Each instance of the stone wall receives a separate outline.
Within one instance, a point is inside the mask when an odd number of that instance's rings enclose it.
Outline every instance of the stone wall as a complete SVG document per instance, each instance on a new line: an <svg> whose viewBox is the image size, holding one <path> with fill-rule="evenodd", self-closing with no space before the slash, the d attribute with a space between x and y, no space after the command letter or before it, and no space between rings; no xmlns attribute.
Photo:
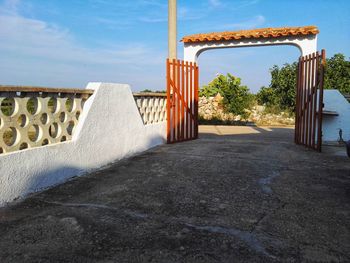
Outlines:
<svg viewBox="0 0 350 263"><path fill-rule="evenodd" d="M231 113L226 113L223 106L222 102L223 98L219 93L214 97L205 98L204 96L199 98L199 108L198 110L200 118L204 122L208 122L212 121L219 122L236 124L237 122L241 124L244 123L254 123L258 125L293 125L295 121L294 117L289 114L285 112L281 112L277 114L270 113L267 111L265 106L255 105L251 110L246 110L249 115L250 116L246 119L239 115L235 115Z"/></svg>

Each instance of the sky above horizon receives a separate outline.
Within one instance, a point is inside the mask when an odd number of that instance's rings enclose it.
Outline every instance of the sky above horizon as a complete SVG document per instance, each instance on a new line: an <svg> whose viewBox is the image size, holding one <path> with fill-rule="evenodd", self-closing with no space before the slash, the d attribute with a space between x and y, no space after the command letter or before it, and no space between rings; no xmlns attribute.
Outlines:
<svg viewBox="0 0 350 263"><path fill-rule="evenodd" d="M0 0L0 84L58 87L85 87L88 82L110 82L130 84L133 91L139 91L144 89L165 90L165 60L167 56L167 0ZM350 1L346 0L296 0L292 1L282 0L178 0L178 40L188 34L269 27L316 25L320 31L318 38L318 49L325 48L328 58L337 53L341 53L350 58ZM212 50L205 52L199 57L200 77L200 85L206 84L212 80L217 73L230 73L241 78L243 83L256 93L261 86L270 84L269 70L272 66L295 62L301 53L297 48L290 46L271 46ZM183 58L183 45L180 41L178 47L178 57Z"/></svg>

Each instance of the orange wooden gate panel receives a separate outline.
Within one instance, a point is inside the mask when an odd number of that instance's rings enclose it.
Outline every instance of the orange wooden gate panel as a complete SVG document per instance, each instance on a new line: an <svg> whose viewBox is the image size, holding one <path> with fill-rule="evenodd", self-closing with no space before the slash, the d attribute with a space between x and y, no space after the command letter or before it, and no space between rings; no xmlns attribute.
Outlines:
<svg viewBox="0 0 350 263"><path fill-rule="evenodd" d="M324 104L323 103L323 87L324 81L325 59L325 50L322 50L321 54L317 52L306 56L300 57L298 67L296 101L296 111L295 134L295 143L300 144L318 151L321 151L322 143L322 116Z"/></svg>
<svg viewBox="0 0 350 263"><path fill-rule="evenodd" d="M173 143L182 141L195 139L198 138L198 98L199 72L198 67L195 63L184 61L167 59L166 65L167 85L167 143Z"/></svg>

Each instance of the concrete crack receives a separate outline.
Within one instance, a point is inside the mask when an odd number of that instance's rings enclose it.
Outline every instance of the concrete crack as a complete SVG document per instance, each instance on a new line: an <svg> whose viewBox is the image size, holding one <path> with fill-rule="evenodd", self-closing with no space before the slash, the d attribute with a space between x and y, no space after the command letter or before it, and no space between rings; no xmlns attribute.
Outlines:
<svg viewBox="0 0 350 263"><path fill-rule="evenodd" d="M57 205L67 207L82 207L87 208L102 209L114 211L121 212L129 216L140 219L144 219L148 217L146 214L125 210L123 210L116 208L100 204L84 203L70 203L54 202L42 201L43 202L49 204Z"/></svg>
<svg viewBox="0 0 350 263"><path fill-rule="evenodd" d="M275 258L276 257L272 255L266 251L266 250L261 243L256 237L254 234L247 231L243 231L238 229L232 228L228 228L217 226L199 226L191 224L186 223L185 225L191 228L196 230L205 231L213 233L217 233L224 234L236 237L242 240L243 241L251 248L255 251L271 258Z"/></svg>

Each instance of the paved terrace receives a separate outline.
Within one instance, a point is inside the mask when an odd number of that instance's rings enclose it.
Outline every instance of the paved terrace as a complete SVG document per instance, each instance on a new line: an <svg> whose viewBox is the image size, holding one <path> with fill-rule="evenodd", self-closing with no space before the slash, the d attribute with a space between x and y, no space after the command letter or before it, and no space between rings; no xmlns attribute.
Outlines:
<svg viewBox="0 0 350 263"><path fill-rule="evenodd" d="M161 146L129 159L118 162L102 170L33 196L9 208L0 210L0 262L275 262L285 261L296 262L350 262L350 197L350 161L345 155L344 148L328 149L320 154L292 144L293 130L289 128L237 127L201 127L200 139L179 144Z"/></svg>

